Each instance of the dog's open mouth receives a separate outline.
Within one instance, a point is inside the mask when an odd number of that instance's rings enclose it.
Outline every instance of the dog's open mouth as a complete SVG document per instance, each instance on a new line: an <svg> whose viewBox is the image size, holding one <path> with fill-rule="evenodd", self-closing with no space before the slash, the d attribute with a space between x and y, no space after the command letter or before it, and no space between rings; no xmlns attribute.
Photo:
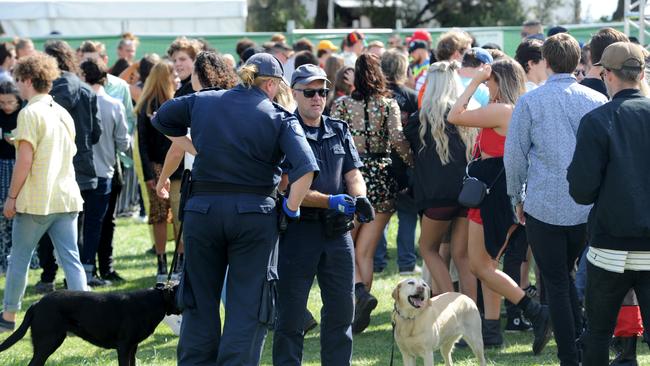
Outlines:
<svg viewBox="0 0 650 366"><path fill-rule="evenodd" d="M422 306L424 302L424 298L423 294L417 294L409 296L408 297L408 301L413 307L418 308L422 307Z"/></svg>

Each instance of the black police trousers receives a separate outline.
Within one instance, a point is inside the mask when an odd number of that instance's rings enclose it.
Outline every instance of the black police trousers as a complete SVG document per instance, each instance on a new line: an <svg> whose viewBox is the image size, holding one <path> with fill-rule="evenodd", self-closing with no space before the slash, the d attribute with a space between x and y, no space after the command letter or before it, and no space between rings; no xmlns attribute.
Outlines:
<svg viewBox="0 0 650 366"><path fill-rule="evenodd" d="M352 239L349 232L326 239L321 221L302 221L291 223L280 241L278 271L279 276L278 287L278 317L273 342L273 366L302 365L304 335L303 315L315 275L317 277L323 305L321 312L321 354L320 361L322 366L341 366L350 365L352 352L352 336L351 327L354 309L354 251Z"/></svg>
<svg viewBox="0 0 650 366"><path fill-rule="evenodd" d="M190 197L185 206L183 235L185 247L185 265L180 288L179 301L184 308L183 319L177 353L179 366L258 366L267 328L258 319L263 285L265 284L269 255L278 239L277 216L274 200L251 194L217 194ZM225 308L225 322L222 335L219 304L227 266L228 276L226 285L227 302Z"/></svg>

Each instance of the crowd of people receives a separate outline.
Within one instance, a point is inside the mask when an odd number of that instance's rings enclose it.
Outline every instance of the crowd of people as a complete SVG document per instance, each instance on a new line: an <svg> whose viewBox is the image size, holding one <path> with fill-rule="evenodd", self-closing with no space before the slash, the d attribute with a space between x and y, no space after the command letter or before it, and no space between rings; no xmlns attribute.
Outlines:
<svg viewBox="0 0 650 366"><path fill-rule="evenodd" d="M373 275L386 267L386 239L389 220L398 214L397 259L400 275L422 274L436 295L456 290L470 297L481 308L483 341L489 348L503 345L503 331L533 332L532 353L539 354L554 335L559 365L608 365L610 342L618 354L610 365L636 365L636 343L644 328L641 319L650 319L650 222L644 209L649 203L650 168L643 160L650 152L650 103L645 76L647 53L622 32L604 27L582 45L560 26L544 35L541 23L531 20L523 25L521 42L512 58L493 44L479 45L470 33L453 29L434 40L426 30L418 30L404 41L398 36L368 43L362 31L349 32L338 47L332 41L300 39L290 46L280 33L261 46L246 38L237 42L236 56L218 53L203 40L180 37L169 46L166 55L147 54L135 60L139 39L126 33L117 48L118 59L110 68L105 45L87 40L75 50L63 40L46 41L42 53L27 38L0 45L0 202L5 210L0 222L0 270L7 276L0 330L14 329L30 266L44 269L37 290L52 292L58 263L64 269L67 288L82 290L124 280L112 265L116 213L121 201L137 202L138 191L147 205L158 281L179 280L184 311L178 350L179 365L258 363L268 321L262 322L269 255L277 256L279 281L273 356L275 365L300 365L305 334L317 324L305 306L315 276L322 295L321 362L327 366L351 364L352 337L368 328L379 300L372 292ZM179 231L181 215L187 228L179 245L177 266L169 270L166 254L169 224ZM182 170L192 169L191 193L181 208ZM225 328L220 332L219 300L226 304ZM418 245L424 268L417 266L416 223L420 223ZM506 308L505 330L501 320L502 299ZM277 215L289 222L277 229Z"/></svg>

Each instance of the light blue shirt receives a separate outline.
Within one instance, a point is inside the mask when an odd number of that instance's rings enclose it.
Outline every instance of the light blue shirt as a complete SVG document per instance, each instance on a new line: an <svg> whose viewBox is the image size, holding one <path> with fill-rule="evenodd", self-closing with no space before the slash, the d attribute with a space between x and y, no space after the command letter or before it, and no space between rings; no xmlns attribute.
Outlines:
<svg viewBox="0 0 650 366"><path fill-rule="evenodd" d="M482 106L480 107L485 107L489 102L490 98L489 93L489 89L483 84L479 84L479 85L472 97ZM461 77L461 80L464 88L467 88L473 78Z"/></svg>
<svg viewBox="0 0 650 366"><path fill-rule="evenodd" d="M570 226L586 223L591 206L577 205L569 194L569 186L566 177L568 167L571 163L576 143L576 135L581 119L586 113L607 102L607 98L600 93L577 83L575 77L570 74L554 74L549 77L545 84L521 96L518 101L513 112L506 139L504 160L508 193L515 203L524 202L524 211L538 220L553 225Z"/></svg>
<svg viewBox="0 0 650 366"><path fill-rule="evenodd" d="M129 87L128 83L120 78L110 74L107 74L107 82L104 87L107 94L121 102L124 107L124 109L128 125L129 134L133 134L136 121Z"/></svg>

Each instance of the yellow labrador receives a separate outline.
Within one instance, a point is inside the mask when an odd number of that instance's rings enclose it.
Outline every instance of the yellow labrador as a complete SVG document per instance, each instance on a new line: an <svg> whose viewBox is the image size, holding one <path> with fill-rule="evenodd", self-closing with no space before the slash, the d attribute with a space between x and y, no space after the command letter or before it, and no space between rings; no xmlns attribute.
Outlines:
<svg viewBox="0 0 650 366"><path fill-rule="evenodd" d="M481 366L486 366L481 329L481 320L479 312L473 301L468 297L459 293L446 293L430 299L431 290L422 279L409 278L400 282L392 293L395 303L392 319L395 326L394 336L403 358L403 366L416 366L416 357L423 357L425 366L433 366L433 354L435 350L440 349L446 366L452 365L451 355L454 344L462 337L473 351Z"/></svg>

